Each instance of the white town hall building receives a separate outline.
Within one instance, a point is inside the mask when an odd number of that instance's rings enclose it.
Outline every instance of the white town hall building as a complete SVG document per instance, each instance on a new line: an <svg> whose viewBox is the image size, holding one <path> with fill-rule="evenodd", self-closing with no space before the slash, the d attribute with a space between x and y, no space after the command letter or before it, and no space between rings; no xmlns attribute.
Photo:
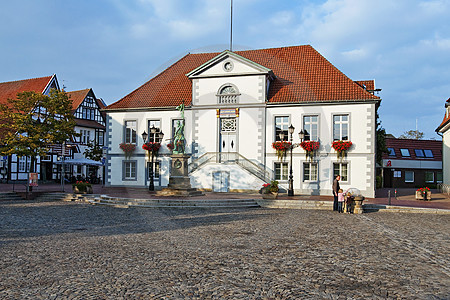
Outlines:
<svg viewBox="0 0 450 300"><path fill-rule="evenodd" d="M166 187L169 181L171 152L166 145L172 141L180 113L175 107L185 103L185 123L186 153L190 155L189 173L192 187L206 190L221 191L236 191L259 190L263 183L278 179L281 186L287 190L290 158L289 151L283 160L279 159L271 144L280 140L280 132L285 133L285 140L289 138L288 127L292 124L295 128L293 143L300 143L298 132L302 130L306 133L305 140L320 141L320 146L313 158L307 158L305 150L300 147L293 149L293 166L294 190L296 194L332 195L331 188L334 175L341 174L341 187L345 189L351 187L359 188L365 197L374 197L375 187L376 111L382 99L374 95L374 80L352 81L309 45L233 52L188 54L159 74L120 100L106 107L107 119L106 143L108 150L106 169L106 184L111 186L143 187L149 185L150 164L146 151L142 149L143 141L141 134L153 126L164 133L164 139L155 160L153 176L156 187ZM338 158L331 144L338 140L351 141L352 145L343 158ZM136 145L135 151L126 154L119 145L124 143Z"/></svg>

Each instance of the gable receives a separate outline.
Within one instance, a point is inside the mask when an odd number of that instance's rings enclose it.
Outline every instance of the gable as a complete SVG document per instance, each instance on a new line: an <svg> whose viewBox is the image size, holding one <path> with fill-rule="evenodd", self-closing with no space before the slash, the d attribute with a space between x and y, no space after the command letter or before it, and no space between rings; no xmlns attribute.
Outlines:
<svg viewBox="0 0 450 300"><path fill-rule="evenodd" d="M263 74L267 74L271 73L271 70L263 66L241 56L235 53L231 52L227 50L223 52L215 57L187 74L185 75L190 79L202 77L234 76L241 75Z"/></svg>

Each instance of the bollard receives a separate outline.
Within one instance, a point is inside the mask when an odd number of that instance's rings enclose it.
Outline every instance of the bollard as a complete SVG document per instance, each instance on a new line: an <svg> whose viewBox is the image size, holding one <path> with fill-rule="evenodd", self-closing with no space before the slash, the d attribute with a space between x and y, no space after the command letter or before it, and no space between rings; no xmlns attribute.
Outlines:
<svg viewBox="0 0 450 300"><path fill-rule="evenodd" d="M391 205L391 192L392 191L388 190L388 205Z"/></svg>
<svg viewBox="0 0 450 300"><path fill-rule="evenodd" d="M397 190L396 188L394 192L395 194L395 199L397 199Z"/></svg>
<svg viewBox="0 0 450 300"><path fill-rule="evenodd" d="M427 192L428 191L424 190L423 195L423 200L426 201L427 201Z"/></svg>

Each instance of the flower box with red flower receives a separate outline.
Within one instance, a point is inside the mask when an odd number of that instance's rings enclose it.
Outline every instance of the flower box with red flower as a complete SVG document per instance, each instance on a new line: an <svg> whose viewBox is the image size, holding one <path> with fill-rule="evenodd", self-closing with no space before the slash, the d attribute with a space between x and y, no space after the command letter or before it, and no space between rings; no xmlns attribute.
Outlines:
<svg viewBox="0 0 450 300"><path fill-rule="evenodd" d="M337 158L344 158L346 154L346 153L352 145L352 142L350 141L338 140L340 141L335 141L332 143L332 147L337 153Z"/></svg>
<svg viewBox="0 0 450 300"><path fill-rule="evenodd" d="M162 145L158 142L149 142L144 144L143 144L142 148L147 151L156 152L158 152L161 146Z"/></svg>
<svg viewBox="0 0 450 300"><path fill-rule="evenodd" d="M313 157L314 159L315 153L319 148L320 146L320 142L318 141L304 141L300 143L300 145L306 152L306 158L308 158L309 157L312 161Z"/></svg>
<svg viewBox="0 0 450 300"><path fill-rule="evenodd" d="M276 150L277 156L279 160L282 160L285 155L287 150L291 148L292 144L290 142L284 141L277 141L272 143L272 148Z"/></svg>

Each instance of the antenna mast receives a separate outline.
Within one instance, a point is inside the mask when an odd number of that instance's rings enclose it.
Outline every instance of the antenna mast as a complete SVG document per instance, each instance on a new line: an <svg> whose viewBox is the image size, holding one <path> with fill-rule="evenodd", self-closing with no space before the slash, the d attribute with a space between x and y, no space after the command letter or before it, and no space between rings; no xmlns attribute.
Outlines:
<svg viewBox="0 0 450 300"><path fill-rule="evenodd" d="M230 51L232 51L232 43L233 27L233 0L231 0L231 4L230 13L231 17L230 26L231 27L230 30Z"/></svg>

